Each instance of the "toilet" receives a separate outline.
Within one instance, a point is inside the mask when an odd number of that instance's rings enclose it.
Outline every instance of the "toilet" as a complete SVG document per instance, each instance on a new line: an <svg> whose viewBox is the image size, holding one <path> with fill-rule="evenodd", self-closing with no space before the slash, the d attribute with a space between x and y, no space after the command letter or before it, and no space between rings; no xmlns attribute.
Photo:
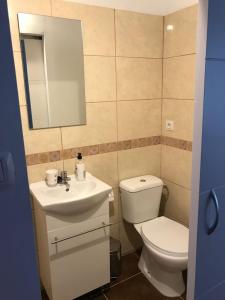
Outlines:
<svg viewBox="0 0 225 300"><path fill-rule="evenodd" d="M182 273L187 267L188 257L188 244L189 230L184 226L164 216L158 217L163 185L162 180L154 176L148 175L127 179L120 182L120 186L123 218L128 222L132 223L142 239L144 244L138 266L141 271L144 275L159 292L165 296L170 297L177 297L183 294L185 289Z"/></svg>

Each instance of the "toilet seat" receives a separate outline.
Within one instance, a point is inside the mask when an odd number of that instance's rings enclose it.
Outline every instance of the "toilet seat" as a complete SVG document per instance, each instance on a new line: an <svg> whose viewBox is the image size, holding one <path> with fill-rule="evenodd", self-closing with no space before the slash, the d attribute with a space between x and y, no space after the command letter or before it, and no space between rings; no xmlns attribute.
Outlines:
<svg viewBox="0 0 225 300"><path fill-rule="evenodd" d="M141 235L145 243L154 249L164 254L169 255L175 257L188 257L188 244L189 230L184 226L176 222L165 217L159 217L152 220L142 223L141 230Z"/></svg>

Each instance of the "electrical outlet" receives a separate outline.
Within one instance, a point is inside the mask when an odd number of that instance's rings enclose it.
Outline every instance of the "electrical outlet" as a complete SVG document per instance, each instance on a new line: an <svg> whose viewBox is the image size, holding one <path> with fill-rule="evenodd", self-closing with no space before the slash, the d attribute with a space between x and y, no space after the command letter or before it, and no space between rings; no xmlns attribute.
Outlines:
<svg viewBox="0 0 225 300"><path fill-rule="evenodd" d="M171 131L175 130L174 129L174 121L170 120L166 120L166 130Z"/></svg>

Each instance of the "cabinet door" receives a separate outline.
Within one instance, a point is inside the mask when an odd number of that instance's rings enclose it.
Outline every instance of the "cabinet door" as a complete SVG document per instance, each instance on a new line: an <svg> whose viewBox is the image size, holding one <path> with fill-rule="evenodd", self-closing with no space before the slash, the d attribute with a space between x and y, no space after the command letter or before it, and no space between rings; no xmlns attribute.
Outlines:
<svg viewBox="0 0 225 300"><path fill-rule="evenodd" d="M196 299L220 299L218 298L197 298L208 293L206 291L210 291L225 280L225 206L225 186L222 187L216 188L214 190L218 203L218 215L215 201L209 191L202 194L201 193L199 205L198 228L197 250L196 257L196 291L195 289ZM213 229L213 225L216 225L215 230L210 234L209 232L210 228ZM218 217L218 224L214 223ZM225 300L225 291L223 296Z"/></svg>
<svg viewBox="0 0 225 300"><path fill-rule="evenodd" d="M83 235L82 237L76 238L74 240L75 247L50 258L51 279L53 299L56 300L62 300L73 299L102 286L110 282L109 239L109 229L99 229L91 234ZM81 244L77 247L75 246Z"/></svg>
<svg viewBox="0 0 225 300"><path fill-rule="evenodd" d="M199 36L202 41L201 47L198 48L199 56L197 95L196 106L198 114L200 115L196 116L193 153L194 161L193 169L192 210L191 215L190 234L188 287L188 300L219 300L225 299L225 191L225 16L225 0L209 0L209 10L208 7L208 0L200 0L200 32L203 32ZM205 61L205 45L207 49L207 58ZM199 166L200 168L200 189L198 185L199 181ZM203 120L199 120L203 109ZM202 132L202 140L198 139ZM204 100L202 104L203 92L204 90ZM201 149L201 157L198 156ZM196 210L198 206L198 217ZM202 121L202 129L200 124Z"/></svg>
<svg viewBox="0 0 225 300"><path fill-rule="evenodd" d="M210 58L225 59L225 28L225 1L223 0L209 0L209 6L208 27L207 49L207 55L206 53L207 58Z"/></svg>
<svg viewBox="0 0 225 300"><path fill-rule="evenodd" d="M200 191L203 192L208 190L213 187L225 185L225 61L207 60L206 63L205 86L205 92L203 114L202 145L201 166L201 170Z"/></svg>
<svg viewBox="0 0 225 300"><path fill-rule="evenodd" d="M50 244L55 241L54 236L57 237L57 243L53 245L50 258L51 283L53 299L56 300L62 300L73 299L78 297L104 285L110 282L110 267L109 230L109 226L103 227L103 224L109 224L109 215L104 215L99 217L87 220L86 222L82 222L82 229L77 222L77 224L59 229L48 233Z"/></svg>

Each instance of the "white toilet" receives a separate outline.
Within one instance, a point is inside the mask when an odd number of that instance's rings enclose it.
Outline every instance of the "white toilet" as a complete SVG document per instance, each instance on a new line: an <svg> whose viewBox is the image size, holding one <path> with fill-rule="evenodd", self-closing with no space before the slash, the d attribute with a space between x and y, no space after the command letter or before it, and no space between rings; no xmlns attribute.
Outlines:
<svg viewBox="0 0 225 300"><path fill-rule="evenodd" d="M141 236L144 244L138 266L141 271L150 282L156 287L159 292L168 297L176 297L182 295L185 290L185 286L181 272L187 268L188 256L188 244L189 230L184 226L176 222L165 217L158 217L163 185L162 180L154 176L148 175L122 180L120 184L123 218L128 222L134 224L135 228Z"/></svg>

